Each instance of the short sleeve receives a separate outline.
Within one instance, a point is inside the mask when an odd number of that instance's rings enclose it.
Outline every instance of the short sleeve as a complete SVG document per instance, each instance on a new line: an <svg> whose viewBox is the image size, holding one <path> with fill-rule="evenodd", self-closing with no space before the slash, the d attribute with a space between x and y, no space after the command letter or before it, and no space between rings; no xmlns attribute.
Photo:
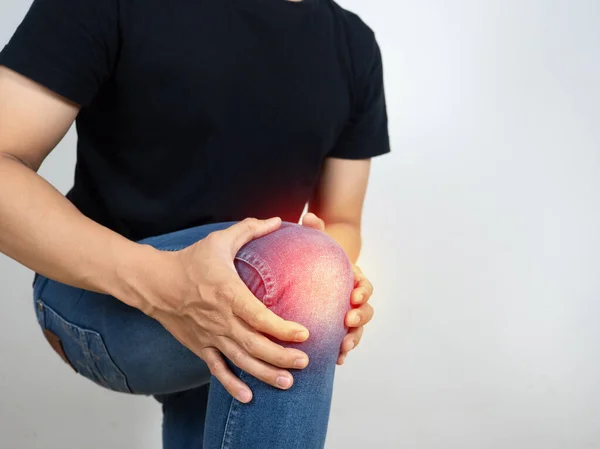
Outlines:
<svg viewBox="0 0 600 449"><path fill-rule="evenodd" d="M111 75L118 53L119 40L117 0L34 0L27 13L8 43L0 53L0 64L5 66L35 81L62 96L82 106L88 106L101 86Z"/></svg>
<svg viewBox="0 0 600 449"><path fill-rule="evenodd" d="M356 89L354 103L349 119L335 145L326 156L347 159L362 159L369 158L390 152L390 145L388 127L388 120L384 84L382 57L378 43L373 36L371 51L365 56L359 55L367 61L366 68L358 77L355 83Z"/></svg>

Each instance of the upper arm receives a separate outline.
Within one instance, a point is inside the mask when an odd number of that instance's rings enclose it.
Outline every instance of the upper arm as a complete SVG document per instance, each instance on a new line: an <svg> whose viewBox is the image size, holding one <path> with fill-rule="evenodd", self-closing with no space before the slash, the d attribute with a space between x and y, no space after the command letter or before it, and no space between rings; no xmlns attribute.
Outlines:
<svg viewBox="0 0 600 449"><path fill-rule="evenodd" d="M348 118L334 146L328 151L327 156L337 158L358 160L371 158L390 152L387 108L384 84L383 62L380 48L374 34L362 21L351 15L349 39L353 65L352 102Z"/></svg>
<svg viewBox="0 0 600 449"><path fill-rule="evenodd" d="M360 225L364 201L369 177L371 161L370 159L356 159L326 158L322 167L318 182L308 207L309 211L314 213L328 223L340 222Z"/></svg>
<svg viewBox="0 0 600 449"><path fill-rule="evenodd" d="M329 150L322 166L319 179L309 204L309 211L313 212L327 223L350 223L360 226L364 201L370 172L371 158L390 152L387 111L384 87L382 58L379 46L372 31L355 15L347 13L349 32L356 77L352 108L348 119L334 146Z"/></svg>
<svg viewBox="0 0 600 449"><path fill-rule="evenodd" d="M33 0L27 13L9 41L0 53L0 152L18 158L35 170L66 133L79 112L79 108L90 105L101 86L110 78L116 63L119 47L119 12L116 0Z"/></svg>
<svg viewBox="0 0 600 449"><path fill-rule="evenodd" d="M36 172L45 158L65 135L79 112L78 106L35 82L3 66L0 66L0 155L8 155L18 159Z"/></svg>

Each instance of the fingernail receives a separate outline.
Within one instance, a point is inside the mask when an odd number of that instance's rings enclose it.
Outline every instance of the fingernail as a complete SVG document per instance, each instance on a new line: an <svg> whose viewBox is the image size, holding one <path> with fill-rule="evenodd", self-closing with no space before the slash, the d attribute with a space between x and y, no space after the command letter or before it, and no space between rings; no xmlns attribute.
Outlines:
<svg viewBox="0 0 600 449"><path fill-rule="evenodd" d="M359 323L360 321L360 316L358 315L354 315L356 316L352 319L351 323L355 325Z"/></svg>
<svg viewBox="0 0 600 449"><path fill-rule="evenodd" d="M238 400L245 403L250 401L252 396L250 392L247 390L243 389L239 391L238 396Z"/></svg>
<svg viewBox="0 0 600 449"><path fill-rule="evenodd" d="M308 337L308 332L304 331L299 331L295 333L294 340L300 342L301 342L305 341Z"/></svg>
<svg viewBox="0 0 600 449"><path fill-rule="evenodd" d="M355 343L352 341L348 346L348 351L350 351L355 347Z"/></svg>
<svg viewBox="0 0 600 449"><path fill-rule="evenodd" d="M295 360L294 365L295 368L303 368L307 366L308 362L309 361L305 358L299 358Z"/></svg>
<svg viewBox="0 0 600 449"><path fill-rule="evenodd" d="M291 384L291 379L287 377L281 376L276 379L276 381L277 385L283 388L286 388L290 386Z"/></svg>

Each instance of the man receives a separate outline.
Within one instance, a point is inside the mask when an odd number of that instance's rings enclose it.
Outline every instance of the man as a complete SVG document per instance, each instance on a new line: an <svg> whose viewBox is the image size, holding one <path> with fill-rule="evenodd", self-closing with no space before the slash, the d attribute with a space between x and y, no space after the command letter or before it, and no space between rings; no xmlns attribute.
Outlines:
<svg viewBox="0 0 600 449"><path fill-rule="evenodd" d="M36 0L0 57L0 251L35 271L34 295L38 320L53 349L78 372L110 390L154 395L164 406L164 448L316 448L324 445L335 368L358 343L373 311L368 302L373 287L354 264L360 251L360 224L371 158L389 152L381 54L372 31L356 16L329 0L200 0L180 2L153 0ZM79 137L74 185L65 198L35 172L75 120ZM307 202L310 213L297 225Z"/></svg>

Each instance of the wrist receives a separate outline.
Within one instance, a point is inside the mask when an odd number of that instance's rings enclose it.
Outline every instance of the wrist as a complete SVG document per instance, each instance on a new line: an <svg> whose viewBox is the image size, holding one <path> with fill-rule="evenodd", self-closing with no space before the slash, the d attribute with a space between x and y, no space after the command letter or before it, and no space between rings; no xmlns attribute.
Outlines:
<svg viewBox="0 0 600 449"><path fill-rule="evenodd" d="M325 229L325 233L335 240L344 250L353 264L356 262L360 254L362 242L360 225L352 223L337 222L326 223Z"/></svg>
<svg viewBox="0 0 600 449"><path fill-rule="evenodd" d="M184 282L181 268L180 270L176 252L158 250L149 245L134 243L135 246L130 249L116 267L115 274L116 279L109 293L128 305L136 308L152 317L156 308L162 308L165 302L170 302L182 296Z"/></svg>

